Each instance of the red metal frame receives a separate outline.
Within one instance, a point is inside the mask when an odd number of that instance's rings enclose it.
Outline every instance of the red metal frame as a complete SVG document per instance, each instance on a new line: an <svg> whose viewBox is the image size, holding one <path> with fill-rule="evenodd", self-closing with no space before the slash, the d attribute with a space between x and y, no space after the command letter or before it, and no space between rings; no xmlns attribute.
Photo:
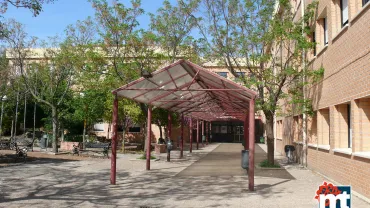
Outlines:
<svg viewBox="0 0 370 208"><path fill-rule="evenodd" d="M249 113L245 115L244 124L244 132L245 150L249 150Z"/></svg>
<svg viewBox="0 0 370 208"><path fill-rule="evenodd" d="M151 127L152 111L152 107L150 106L148 106L148 110L147 127L147 138L148 136L147 142L146 159L146 170L150 170L150 164L151 148Z"/></svg>
<svg viewBox="0 0 370 208"><path fill-rule="evenodd" d="M196 139L197 142L197 146L196 144L197 151L199 148L199 132L200 134L199 129L199 119L197 119L197 125L196 123L197 127L196 126L197 130L197 141Z"/></svg>
<svg viewBox="0 0 370 208"><path fill-rule="evenodd" d="M113 102L113 106L112 125L113 125L112 130L112 141L111 146L112 146L111 165L111 174L110 181L111 185L115 185L116 183L116 158L117 140L117 131L118 113L118 101L117 96L116 94Z"/></svg>
<svg viewBox="0 0 370 208"><path fill-rule="evenodd" d="M180 149L181 147L180 152L180 158L183 158L184 140L184 133L183 135L184 131L183 133L184 129L184 116L185 115L181 114L181 144Z"/></svg>
<svg viewBox="0 0 370 208"><path fill-rule="evenodd" d="M190 116L190 122L189 127L190 133L189 138L190 142L189 140L190 144L190 151L188 152L192 153L192 149L193 137L192 139L193 133L193 126L192 119Z"/></svg>
<svg viewBox="0 0 370 208"><path fill-rule="evenodd" d="M166 105L170 102L175 104L164 108L169 109L180 113L183 112L195 118L195 114L186 112L192 109L197 111L203 106L200 102L215 103L216 105L209 110L211 111L218 112L222 111L227 113L233 110L237 110L246 113L248 110L248 105L243 104L256 97L256 93L248 89L207 70L188 61L181 60L162 69L152 73L154 76L163 72L168 73L160 76L168 75L167 81L165 83L161 83L150 78L146 79L142 78L137 80L114 91L114 92L135 90L140 93L128 94L119 93L120 96L131 95L137 94L136 95L128 98L138 101L139 100L157 107L161 107ZM198 112L196 117L208 120L215 120L219 119L217 113L211 114L206 114L202 115ZM156 86L152 88L139 88L134 85L142 81L152 82ZM138 99L142 96L151 92L155 91L158 95L151 99L144 98ZM178 81L188 75L193 78L179 87ZM177 88L173 89L160 89L167 84L172 83ZM178 64L182 69L177 73L177 71L168 71L173 67L177 66ZM173 94L177 97L163 100L163 98L167 97L171 94ZM239 115L236 115L235 119L244 120L243 116ZM189 106L186 102L193 102L195 103ZM198 83L196 87L191 87L194 83ZM174 74L181 74L180 76L174 77ZM181 96L177 92L184 92ZM204 92L204 93L192 93L195 92ZM182 100L181 98L185 98L187 100ZM204 99L208 97L210 100ZM217 104L219 108L215 108ZM207 96L202 95L207 93ZM217 79L218 81L213 81Z"/></svg>
<svg viewBox="0 0 370 208"><path fill-rule="evenodd" d="M250 191L254 191L254 165L255 145L255 138L254 140L255 134L255 115L254 108L255 102L254 100L250 100L249 105L249 111L248 115L249 121L249 166L248 173L249 189Z"/></svg>
<svg viewBox="0 0 370 208"><path fill-rule="evenodd" d="M202 147L204 147L203 138L204 135L205 137L205 130L204 132L205 128L204 130L205 125L205 121L202 121Z"/></svg>
<svg viewBox="0 0 370 208"><path fill-rule="evenodd" d="M197 149L199 149L199 144L200 130L199 123L202 119L202 136L207 134L206 141L208 144L211 127L211 121L220 120L244 120L244 131L247 149L249 144L249 163L250 167L248 171L249 190L254 191L254 155L255 151L254 136L255 129L254 116L254 108L255 104L254 100L256 97L257 93L243 86L237 84L190 62L184 60L180 60L151 74L155 76L162 73L167 73L170 78L164 83L158 83L152 79L141 78L117 89L112 91L115 96L113 104L113 120L111 170L111 184L116 184L116 158L117 136L118 108L118 102L117 95L123 97L134 100L148 93L162 91L156 96L150 100L145 97L138 100L143 100L147 103L157 107L161 107L169 103L175 104L164 108L181 113L181 148L180 157L183 158L184 140L184 111L190 118L190 153L192 150L192 119L197 119ZM146 169L150 171L151 122L152 107L148 107L147 136ZM144 81L154 83L155 88L138 88L134 85ZM179 86L177 81L188 75L192 77L191 82L187 82ZM171 137L172 125L170 113L168 116L168 136ZM175 89L160 89L168 83L174 83ZM180 64L179 73L168 70ZM169 94L175 94L174 99L165 99ZM183 69L186 73L174 78L174 74L180 74ZM139 92L127 93L124 91L135 91ZM183 92L181 96L174 92ZM195 82L197 85L192 87ZM204 124L208 121L209 125Z"/></svg>

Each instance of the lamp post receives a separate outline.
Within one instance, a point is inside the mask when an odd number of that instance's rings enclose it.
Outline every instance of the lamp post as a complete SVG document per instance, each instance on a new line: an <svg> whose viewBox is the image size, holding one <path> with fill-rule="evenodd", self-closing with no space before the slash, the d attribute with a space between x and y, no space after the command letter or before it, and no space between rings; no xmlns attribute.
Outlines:
<svg viewBox="0 0 370 208"><path fill-rule="evenodd" d="M85 107L84 111L85 110L84 114L85 113L84 117L84 121L83 136L83 147L81 148L85 149L86 139L86 125L87 121L86 117L87 111L87 105L84 101L84 109ZM80 94L80 95L82 98L83 99L85 95L82 91Z"/></svg>
<svg viewBox="0 0 370 208"><path fill-rule="evenodd" d="M3 115L4 107L4 101L8 100L7 99L7 96L3 96L2 98L1 96L1 103L2 101L1 110L0 125L0 136L1 138L3 133L2 128Z"/></svg>

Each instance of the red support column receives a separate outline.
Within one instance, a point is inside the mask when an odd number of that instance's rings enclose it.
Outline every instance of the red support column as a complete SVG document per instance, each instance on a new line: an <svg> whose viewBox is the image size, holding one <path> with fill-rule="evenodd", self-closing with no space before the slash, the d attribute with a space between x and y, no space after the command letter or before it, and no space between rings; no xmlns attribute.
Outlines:
<svg viewBox="0 0 370 208"><path fill-rule="evenodd" d="M183 158L183 151L184 145L183 147L184 143L184 135L183 137L184 130L183 132L184 128L184 117L182 113L181 118L181 145L180 149L181 147L180 154L180 158Z"/></svg>
<svg viewBox="0 0 370 208"><path fill-rule="evenodd" d="M116 158L117 140L117 130L118 112L118 102L117 95L115 95L115 98L113 104L113 111L112 126L113 124L112 133L112 142L111 146L112 146L111 165L111 176L110 181L111 185L115 185L116 183Z"/></svg>
<svg viewBox="0 0 370 208"><path fill-rule="evenodd" d="M211 144L212 140L212 124L213 123L209 122L209 125L210 137L209 141Z"/></svg>
<svg viewBox="0 0 370 208"><path fill-rule="evenodd" d="M199 132L200 134L199 127L199 121L197 118L197 146L196 144L197 151L199 148Z"/></svg>
<svg viewBox="0 0 370 208"><path fill-rule="evenodd" d="M249 119L249 168L248 173L249 189L250 191L254 191L254 165L255 145L255 117L254 108L255 102L254 100L250 100L249 105L249 111L248 115Z"/></svg>
<svg viewBox="0 0 370 208"><path fill-rule="evenodd" d="M189 121L190 125L189 123L190 129L189 127L190 131L189 133L190 133L189 137L190 141L190 151L188 152L192 153L192 141L193 143L192 139L193 141L192 135L193 137L193 128L192 119L190 116L190 123Z"/></svg>
<svg viewBox="0 0 370 208"><path fill-rule="evenodd" d="M168 112L168 124L167 128L168 132L168 136L170 139L171 140L172 125L172 119L171 114L172 113Z"/></svg>
<svg viewBox="0 0 370 208"><path fill-rule="evenodd" d="M244 145L245 150L249 150L249 113L245 115L244 124L244 137L245 147Z"/></svg>
<svg viewBox="0 0 370 208"><path fill-rule="evenodd" d="M204 128L204 124L205 124L203 120L202 122L202 147L204 147L203 138L204 134L205 136Z"/></svg>
<svg viewBox="0 0 370 208"><path fill-rule="evenodd" d="M205 123L206 129L206 145L208 145L209 137L208 139L209 135L209 127L208 122Z"/></svg>
<svg viewBox="0 0 370 208"><path fill-rule="evenodd" d="M152 110L151 106L148 106L148 110L147 127L147 137L148 137L147 141L146 164L146 170L150 170L150 164L151 148L151 124Z"/></svg>

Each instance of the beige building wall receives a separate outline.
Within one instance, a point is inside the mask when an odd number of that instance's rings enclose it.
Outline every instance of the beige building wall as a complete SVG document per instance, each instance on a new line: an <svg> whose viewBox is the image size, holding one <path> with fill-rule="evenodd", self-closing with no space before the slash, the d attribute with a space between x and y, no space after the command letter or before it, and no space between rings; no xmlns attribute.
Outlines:
<svg viewBox="0 0 370 208"><path fill-rule="evenodd" d="M312 27L316 41L316 55L312 51L308 53L308 66L310 70L316 70L321 68L325 70L322 81L308 88L307 96L311 99L315 114L307 119L307 129L308 151L307 155L308 167L327 176L344 185L352 185L353 190L370 199L370 153L370 17L370 2L362 6L362 0L348 0L348 21L347 25L342 25L342 11L340 5L340 0L319 0L316 18ZM285 117L278 117L277 122L277 132L286 132L282 135L278 133L280 138L276 138L276 151L284 154L284 144L294 144L297 150L296 157L297 162L301 161L302 142L296 134L297 130L302 135L296 125L299 121L299 114ZM295 19L300 15L300 9L301 1L292 1L297 11ZM327 30L327 45L325 41L325 21ZM293 109L284 103L283 109ZM305 0L304 5L310 4L311 0ZM314 39L311 35L310 40Z"/></svg>

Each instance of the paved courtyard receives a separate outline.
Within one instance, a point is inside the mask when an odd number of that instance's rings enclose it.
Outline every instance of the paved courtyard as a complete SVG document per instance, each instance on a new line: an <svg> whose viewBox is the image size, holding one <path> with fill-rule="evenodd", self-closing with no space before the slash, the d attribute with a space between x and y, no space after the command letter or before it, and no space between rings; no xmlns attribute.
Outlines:
<svg viewBox="0 0 370 208"><path fill-rule="evenodd" d="M151 162L152 171L145 171L145 161L137 160L138 155L127 154L118 156L117 165L117 186L109 186L110 170L110 160L106 159L72 160L60 159L34 161L30 163L0 168L0 207L313 207L318 208L318 202L313 199L318 186L326 179L308 170L295 166L288 166L284 169L274 170L256 169L255 185L256 192L248 192L248 178L245 171L240 168L240 156L241 144L211 144L199 150L195 150L192 154L185 152L186 160L176 160L178 152L173 152L171 163L165 162L165 155L161 155L160 160ZM265 145L258 144L256 148L256 162L266 159ZM353 195L352 202L352 207L369 207L370 205Z"/></svg>

